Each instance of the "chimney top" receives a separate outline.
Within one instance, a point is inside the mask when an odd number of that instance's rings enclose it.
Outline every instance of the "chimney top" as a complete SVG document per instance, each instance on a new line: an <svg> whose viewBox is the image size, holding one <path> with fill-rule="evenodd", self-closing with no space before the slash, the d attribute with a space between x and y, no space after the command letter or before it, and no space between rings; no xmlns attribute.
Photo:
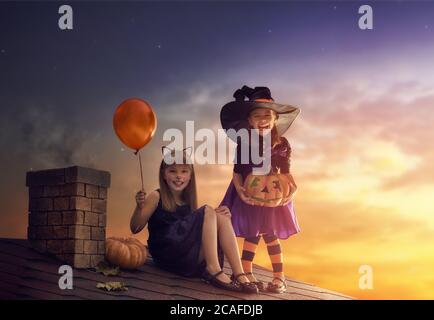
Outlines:
<svg viewBox="0 0 434 320"><path fill-rule="evenodd" d="M110 173L108 172L80 166L73 166L65 168L53 169L35 171L29 171L26 175L26 186L30 187L35 186L61 185L67 183L74 183L76 182L90 184L108 188L110 185Z"/></svg>

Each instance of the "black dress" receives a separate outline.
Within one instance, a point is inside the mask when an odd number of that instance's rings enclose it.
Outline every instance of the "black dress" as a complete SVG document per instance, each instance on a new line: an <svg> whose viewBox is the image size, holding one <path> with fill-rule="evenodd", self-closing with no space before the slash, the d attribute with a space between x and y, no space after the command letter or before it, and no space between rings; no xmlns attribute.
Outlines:
<svg viewBox="0 0 434 320"><path fill-rule="evenodd" d="M205 269L206 265L205 261L198 263L202 239L202 234L205 210L205 205L192 212L189 205L178 206L175 212L166 211L162 208L161 196L158 205L148 222L149 237L148 242L149 251L156 265L165 270L187 277L201 276ZM223 262L224 258L223 253L219 246L218 251L220 266L223 267Z"/></svg>

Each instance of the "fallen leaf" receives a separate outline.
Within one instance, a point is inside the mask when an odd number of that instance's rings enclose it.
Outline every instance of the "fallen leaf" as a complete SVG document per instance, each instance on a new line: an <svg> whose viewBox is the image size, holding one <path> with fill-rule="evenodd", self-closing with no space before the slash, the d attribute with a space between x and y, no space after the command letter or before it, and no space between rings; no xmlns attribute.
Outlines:
<svg viewBox="0 0 434 320"><path fill-rule="evenodd" d="M125 283L123 282L98 282L96 286L99 290L100 289L108 291L127 291L128 289L125 285Z"/></svg>
<svg viewBox="0 0 434 320"><path fill-rule="evenodd" d="M95 270L97 273L101 273L106 276L116 276L120 274L120 270L118 266L112 266L108 264L105 262L100 262L95 269Z"/></svg>

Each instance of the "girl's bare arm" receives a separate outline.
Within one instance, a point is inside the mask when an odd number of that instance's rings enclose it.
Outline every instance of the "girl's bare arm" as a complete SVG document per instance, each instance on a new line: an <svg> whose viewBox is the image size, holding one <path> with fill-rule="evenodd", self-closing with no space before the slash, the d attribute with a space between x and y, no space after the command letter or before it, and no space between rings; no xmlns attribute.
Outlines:
<svg viewBox="0 0 434 320"><path fill-rule="evenodd" d="M135 234L141 231L147 224L149 219L152 215L156 208L157 208L160 196L158 191L153 191L147 196L143 191L139 191L136 195L136 207L131 218L130 225L131 233Z"/></svg>

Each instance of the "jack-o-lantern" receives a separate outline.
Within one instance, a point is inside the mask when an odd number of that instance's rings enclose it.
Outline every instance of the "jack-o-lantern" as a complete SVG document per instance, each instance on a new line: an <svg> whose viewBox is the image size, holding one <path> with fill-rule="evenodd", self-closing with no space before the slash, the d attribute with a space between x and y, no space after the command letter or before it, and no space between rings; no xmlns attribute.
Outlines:
<svg viewBox="0 0 434 320"><path fill-rule="evenodd" d="M290 190L288 177L283 174L257 175L249 174L245 180L244 185L247 195L251 197L253 206L254 205L270 207L274 207L278 206L286 201L289 196Z"/></svg>
<svg viewBox="0 0 434 320"><path fill-rule="evenodd" d="M107 261L114 265L118 266L125 269L135 269L141 266L145 263L147 256L147 250L145 246L138 240L132 237L128 238L112 237L106 239L106 253L105 257Z"/></svg>

